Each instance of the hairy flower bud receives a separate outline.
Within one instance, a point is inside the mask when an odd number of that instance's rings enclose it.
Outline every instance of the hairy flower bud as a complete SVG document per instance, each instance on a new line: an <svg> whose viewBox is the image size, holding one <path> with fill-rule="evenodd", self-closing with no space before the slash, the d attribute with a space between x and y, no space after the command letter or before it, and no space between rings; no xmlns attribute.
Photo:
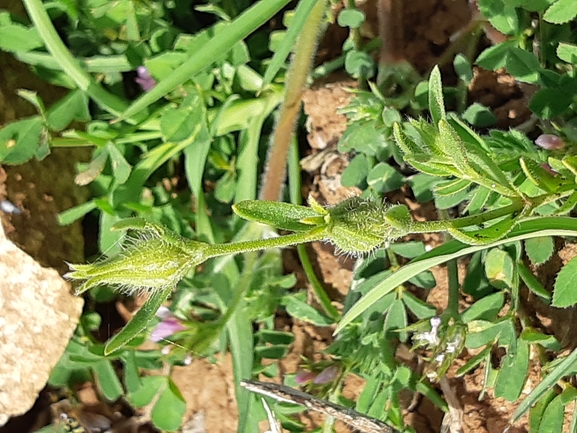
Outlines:
<svg viewBox="0 0 577 433"><path fill-rule="evenodd" d="M77 295L97 285L109 285L129 293L138 290L159 290L174 286L194 267L206 260L206 251L209 245L183 238L165 229L161 226L150 223L144 223L140 226L126 228L135 228L135 233L127 238L122 251L118 256L99 262L86 265L70 264L71 272L67 273L66 277L75 280L86 280L77 290Z"/></svg>
<svg viewBox="0 0 577 433"><path fill-rule="evenodd" d="M547 150L558 150L563 149L566 145L562 138L552 134L542 134L535 140L535 144L540 147Z"/></svg>
<svg viewBox="0 0 577 433"><path fill-rule="evenodd" d="M353 197L338 204L329 210L329 215L325 217L328 221L326 231L327 239L342 251L352 255L357 255L373 251L387 241L391 241L406 234L404 230L394 227L386 218L386 213L392 206L370 199L366 199L359 197Z"/></svg>

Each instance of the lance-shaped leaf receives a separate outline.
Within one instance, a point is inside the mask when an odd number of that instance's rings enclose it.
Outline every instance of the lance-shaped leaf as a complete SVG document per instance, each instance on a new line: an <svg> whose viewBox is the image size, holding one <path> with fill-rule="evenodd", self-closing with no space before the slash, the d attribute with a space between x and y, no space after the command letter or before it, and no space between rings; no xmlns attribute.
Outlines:
<svg viewBox="0 0 577 433"><path fill-rule="evenodd" d="M454 238L462 242L472 245L480 245L492 243L503 238L511 231L522 215L520 213L516 218L508 217L503 219L488 227L479 230L465 231L458 228L449 228L448 231Z"/></svg>
<svg viewBox="0 0 577 433"><path fill-rule="evenodd" d="M483 150L467 146L467 153L470 166L471 166L478 175L473 181L508 197L519 197L520 195L509 181L504 173L494 161Z"/></svg>
<svg viewBox="0 0 577 433"><path fill-rule="evenodd" d="M407 154L404 161L411 165L419 171L425 174L440 177L446 177L453 176L458 177L462 174L450 163L441 158L426 154L421 153L419 154Z"/></svg>
<svg viewBox="0 0 577 433"><path fill-rule="evenodd" d="M320 214L312 208L287 203L272 201L246 200L233 205L233 209L236 214L245 219L269 225L273 227L297 232L310 230L315 225L322 224L324 215Z"/></svg>
<svg viewBox="0 0 577 433"><path fill-rule="evenodd" d="M563 165L565 165L576 177L577 175L577 156L567 155L562 160Z"/></svg>
<svg viewBox="0 0 577 433"><path fill-rule="evenodd" d="M471 182L467 180L459 179L455 179L445 182L439 183L435 186L434 191L437 196L450 196L470 187L471 186Z"/></svg>
<svg viewBox="0 0 577 433"><path fill-rule="evenodd" d="M438 66L435 66L430 75L429 82L429 90L428 94L429 100L429 110L434 124L438 124L441 120L446 118L442 90L441 74Z"/></svg>
<svg viewBox="0 0 577 433"><path fill-rule="evenodd" d="M438 124L439 134L436 138L437 147L447 156L450 157L456 168L458 168L464 175L474 176L475 173L469 165L465 147L460 137L447 121L443 119Z"/></svg>
<svg viewBox="0 0 577 433"><path fill-rule="evenodd" d="M422 153L424 150L408 136L404 133L399 122L393 125L393 133L396 143L405 154L415 154Z"/></svg>
<svg viewBox="0 0 577 433"><path fill-rule="evenodd" d="M521 168L529 180L534 184L543 190L549 192L557 192L561 186L565 183L564 179L560 176L554 176L546 170L537 162L530 158L522 157L520 160Z"/></svg>
<svg viewBox="0 0 577 433"><path fill-rule="evenodd" d="M112 337L107 343L104 350L105 356L121 348L140 333L146 327L148 323L154 316L158 309L166 299L172 290L172 287L167 287L162 290L157 291L152 293L148 299L140 309L120 332Z"/></svg>

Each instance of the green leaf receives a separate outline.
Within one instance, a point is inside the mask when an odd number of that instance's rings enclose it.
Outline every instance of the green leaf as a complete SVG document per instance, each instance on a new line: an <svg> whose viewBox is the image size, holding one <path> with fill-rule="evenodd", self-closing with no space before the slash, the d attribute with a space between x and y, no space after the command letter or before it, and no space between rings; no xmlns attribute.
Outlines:
<svg viewBox="0 0 577 433"><path fill-rule="evenodd" d="M524 341L528 344L538 344L548 350L554 351L558 351L562 349L560 344L555 337L551 335L547 335L533 329L529 328L524 330L520 336L520 339Z"/></svg>
<svg viewBox="0 0 577 433"><path fill-rule="evenodd" d="M295 338L294 334L289 332L284 332L264 329L259 331L255 334L261 342L279 345L288 345L292 344Z"/></svg>
<svg viewBox="0 0 577 433"><path fill-rule="evenodd" d="M507 217L485 228L478 230L466 231L451 227L448 231L455 239L471 244L487 244L495 242L501 239L511 231L519 218L519 216L516 218Z"/></svg>
<svg viewBox="0 0 577 433"><path fill-rule="evenodd" d="M89 99L85 92L80 90L76 90L68 93L65 97L61 99L48 110L47 115L47 121L50 128L55 131L60 131L67 127L74 120L81 122L88 122L91 118L88 106Z"/></svg>
<svg viewBox="0 0 577 433"><path fill-rule="evenodd" d="M457 371L457 376L462 376L476 367L488 356L489 356L492 350L492 346L487 346L475 355L470 359L461 367Z"/></svg>
<svg viewBox="0 0 577 433"><path fill-rule="evenodd" d="M539 238L535 238L524 241L525 251L529 258L534 265L544 264L550 258L553 253L554 249L554 241L552 237L543 237Z"/></svg>
<svg viewBox="0 0 577 433"><path fill-rule="evenodd" d="M28 28L20 24L2 24L0 27L0 49L10 52L19 53L27 52L39 48L43 47L44 44L38 33L37 29L33 27Z"/></svg>
<svg viewBox="0 0 577 433"><path fill-rule="evenodd" d="M434 194L439 197L440 196L451 196L469 188L471 186L471 182L467 180L463 179L455 179L453 180L445 181L437 183L434 188Z"/></svg>
<svg viewBox="0 0 577 433"><path fill-rule="evenodd" d="M453 62L454 67L457 74L460 80L462 80L465 84L469 85L473 78L473 71L470 63L466 56L462 54L458 54L455 58Z"/></svg>
<svg viewBox="0 0 577 433"><path fill-rule="evenodd" d="M114 178L117 184L124 184L128 179L130 175L132 168L126 160L123 155L116 146L112 143L108 143L106 147L110 158L110 163L114 174Z"/></svg>
<svg viewBox="0 0 577 433"><path fill-rule="evenodd" d="M274 227L292 231L303 231L310 230L313 226L309 224L305 224L300 221L308 218L312 219L317 218L321 216L311 208L307 207L280 202L255 200L246 200L233 205L234 212L241 217L250 221L254 221L269 225Z"/></svg>
<svg viewBox="0 0 577 433"><path fill-rule="evenodd" d="M81 218L85 215L91 211L96 208L96 203L92 200L82 204L66 210L57 215L57 220L59 224L63 226L68 225Z"/></svg>
<svg viewBox="0 0 577 433"><path fill-rule="evenodd" d="M490 109L483 105L479 103L474 103L468 107L465 111L462 116L467 122L476 127L487 127L495 125L497 121L497 118Z"/></svg>
<svg viewBox="0 0 577 433"><path fill-rule="evenodd" d="M478 65L486 69L491 70L496 70L505 67L506 63L507 55L510 49L516 46L516 41L507 41L502 43L492 46L484 50L477 58L475 62Z"/></svg>
<svg viewBox="0 0 577 433"><path fill-rule="evenodd" d="M508 35L517 33L519 29L519 20L515 6L515 3L507 0L478 0L478 7L484 17L488 18L492 26L504 34Z"/></svg>
<svg viewBox="0 0 577 433"><path fill-rule="evenodd" d="M433 289L436 285L436 281L431 271L425 271L410 279L409 280L410 283L420 288L427 289Z"/></svg>
<svg viewBox="0 0 577 433"><path fill-rule="evenodd" d="M348 27L352 29L359 28L365 20L365 14L361 11L357 9L343 9L339 14L337 20L338 25L342 27Z"/></svg>
<svg viewBox="0 0 577 433"><path fill-rule="evenodd" d="M407 327L408 321L404 303L401 299L397 299L393 301L386 315L383 327L385 332L396 331L403 329ZM401 341L406 341L407 337L407 331L400 331L395 333Z"/></svg>
<svg viewBox="0 0 577 433"><path fill-rule="evenodd" d="M570 44L566 43L559 43L557 50L557 55L560 59L564 61L572 64L577 66L577 45Z"/></svg>
<svg viewBox="0 0 577 433"><path fill-rule="evenodd" d="M384 162L381 162L374 167L367 176L367 182L369 186L379 193L384 193L398 189L405 183L405 177L392 167Z"/></svg>
<svg viewBox="0 0 577 433"><path fill-rule="evenodd" d="M503 292L497 292L480 299L468 308L461 314L461 318L464 323L468 323L474 320L483 320L490 321L495 320L499 311L503 308L504 302L504 296Z"/></svg>
<svg viewBox="0 0 577 433"><path fill-rule="evenodd" d="M315 0L305 0L299 2L297 7L288 27L281 40L275 48L273 57L271 58L264 75L261 90L269 85L284 64L294 46L296 40L306 23L308 17L317 1Z"/></svg>
<svg viewBox="0 0 577 433"><path fill-rule="evenodd" d="M488 188L483 186L480 186L474 190L473 196L470 200L466 207L464 212L468 212L470 215L474 215L478 213L482 210L486 208L487 203L491 200L491 198L493 191Z"/></svg>
<svg viewBox="0 0 577 433"><path fill-rule="evenodd" d="M564 412L564 407L561 396L557 396L548 404L543 413L543 417L541 420L538 433L562 433L563 429L563 424L565 419Z"/></svg>
<svg viewBox="0 0 577 433"><path fill-rule="evenodd" d="M517 262L517 270L521 278L527 287L534 293L542 299L548 306L551 300L551 295L542 285L528 268L521 262Z"/></svg>
<svg viewBox="0 0 577 433"><path fill-rule="evenodd" d="M538 432L543 416L545 410L549 404L557 395L555 387L551 387L545 394L543 397L541 397L530 411L529 420L530 432Z"/></svg>
<svg viewBox="0 0 577 433"><path fill-rule="evenodd" d="M422 173L410 177L408 180L409 185L410 185L414 195L419 203L425 203L430 201L433 199L432 188L435 184L436 178L432 176Z"/></svg>
<svg viewBox="0 0 577 433"><path fill-rule="evenodd" d="M483 259L483 252L480 251L473 254L468 265L464 281L463 280L462 291L467 294L472 296L476 299L482 298L494 292L494 288L490 284L485 274Z"/></svg>
<svg viewBox="0 0 577 433"><path fill-rule="evenodd" d="M260 358L269 359L275 359L279 360L286 356L287 352L288 354L289 346L287 345L268 345L266 346L257 346L254 350L255 355Z"/></svg>
<svg viewBox="0 0 577 433"><path fill-rule="evenodd" d="M577 349L575 349L566 357L552 369L521 403L514 412L509 421L509 425L515 424L544 394L553 389L556 383L570 371L571 371L577 361ZM563 420L563 415L560 416L561 420Z"/></svg>
<svg viewBox="0 0 577 433"><path fill-rule="evenodd" d="M194 105L185 104L183 103L179 108L166 110L162 115L160 119L160 128L165 142L175 141L175 142L183 140L192 135L193 131L197 126L199 119L199 115L202 116L202 111L200 98L197 97Z"/></svg>
<svg viewBox="0 0 577 433"><path fill-rule="evenodd" d="M0 130L0 161L6 164L21 164L27 161L33 157L38 149L41 134L43 130L43 119L39 116L33 116L33 117L10 123Z"/></svg>
<svg viewBox="0 0 577 433"><path fill-rule="evenodd" d="M365 154L359 154L351 161L344 171L341 176L341 185L350 187L362 185L365 181L367 176L369 172L369 166L367 158Z"/></svg>
<svg viewBox="0 0 577 433"><path fill-rule="evenodd" d="M370 55L364 51L352 50L345 54L345 71L354 78L361 79L369 79L373 77L375 73L375 63Z"/></svg>
<svg viewBox="0 0 577 433"><path fill-rule="evenodd" d="M509 401L516 401L520 396L527 377L529 362L529 345L522 340L517 343L517 348L516 353L512 354L508 352L505 356L503 364L498 374L495 389L495 397L501 397Z"/></svg>
<svg viewBox="0 0 577 433"><path fill-rule="evenodd" d="M103 394L108 401L116 401L123 393L123 389L110 360L104 359L92 365L92 367L96 375L97 382Z"/></svg>
<svg viewBox="0 0 577 433"><path fill-rule="evenodd" d="M530 158L522 157L520 160L520 164L523 171L531 182L542 190L553 193L558 191L561 186L563 185L564 181L560 176L554 176L542 167L540 163Z"/></svg>
<svg viewBox="0 0 577 433"><path fill-rule="evenodd" d="M550 119L560 115L566 112L572 103L575 95L567 89L555 88L542 88L533 95L529 104L530 110L542 119Z"/></svg>
<svg viewBox="0 0 577 433"><path fill-rule="evenodd" d="M422 255L381 281L368 293L361 298L343 317L339 323L335 332L339 332L372 305L384 296L417 274L432 267L460 257L507 243L543 236L577 236L577 219L565 217L544 217L520 222L508 235L505 239L501 239L490 245L467 245L457 241L450 241Z"/></svg>
<svg viewBox="0 0 577 433"><path fill-rule="evenodd" d="M403 295L402 300L405 304L407 308L421 320L432 317L436 314L436 309L432 306L421 300L416 297L409 292L404 292Z"/></svg>
<svg viewBox="0 0 577 433"><path fill-rule="evenodd" d="M153 292L148 299L122 330L108 341L105 347L105 354L107 355L121 348L145 329L150 320L153 318L156 312L172 291L172 286L164 289Z"/></svg>
<svg viewBox="0 0 577 433"><path fill-rule="evenodd" d="M389 247L394 253L403 257L411 259L425 253L426 252L425 247L422 241L407 241L393 244Z"/></svg>
<svg viewBox="0 0 577 433"><path fill-rule="evenodd" d="M532 84L538 84L540 79L539 72L542 69L538 58L532 53L517 47L513 47L508 50L506 61L506 68L509 73L518 80L524 82Z"/></svg>
<svg viewBox="0 0 577 433"><path fill-rule="evenodd" d="M36 109L38 113L43 116L45 115L45 108L44 104L42 100L38 95L36 91L32 91L24 89L19 89L17 92L18 96L24 99L33 105Z"/></svg>
<svg viewBox="0 0 577 433"><path fill-rule="evenodd" d="M495 248L489 251L485 259L485 273L490 283L495 287L499 289L504 289L513 287L514 269L514 262L510 255L505 251Z"/></svg>
<svg viewBox="0 0 577 433"><path fill-rule="evenodd" d="M184 148L185 164L185 172L187 180L192 191L196 198L203 194L202 187L202 180L205 166L211 143L211 138L206 124L204 119L197 119L197 129L193 132L194 142Z"/></svg>
<svg viewBox="0 0 577 433"><path fill-rule="evenodd" d="M577 257L574 257L564 266L558 274L555 282L554 289L552 306L559 308L569 307L577 303Z"/></svg>
<svg viewBox="0 0 577 433"><path fill-rule="evenodd" d="M282 303L286 309L286 310L291 316L318 326L329 326L334 323L331 319L323 315L299 297L294 295L283 296Z"/></svg>
<svg viewBox="0 0 577 433"><path fill-rule="evenodd" d="M566 23L574 19L577 15L577 3L572 0L558 0L552 5L548 8L543 17L545 21L555 24L561 24Z"/></svg>
<svg viewBox="0 0 577 433"><path fill-rule="evenodd" d="M182 395L172 380L169 377L167 385L161 393L153 408L150 416L153 423L156 427L164 431L175 431L180 428L183 420L183 416L186 410L186 403Z"/></svg>
<svg viewBox="0 0 577 433"><path fill-rule="evenodd" d="M446 119L446 115L445 110L442 89L441 74L438 66L435 66L430 74L429 83L429 91L428 95L429 101L429 109L432 121L436 126L442 119Z"/></svg>

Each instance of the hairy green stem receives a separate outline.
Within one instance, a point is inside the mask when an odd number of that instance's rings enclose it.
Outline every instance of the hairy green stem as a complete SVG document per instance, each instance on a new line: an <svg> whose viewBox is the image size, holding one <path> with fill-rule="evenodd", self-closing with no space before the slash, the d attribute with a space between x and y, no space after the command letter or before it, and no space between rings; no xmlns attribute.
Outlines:
<svg viewBox="0 0 577 433"><path fill-rule="evenodd" d="M287 76L285 92L285 99L281 107L276 127L271 139L272 143L268 153L265 173L263 179L263 186L259 198L263 200L275 201L279 199L283 184L285 179L287 155L300 107L303 93L311 66L319 35L326 6L326 0L319 0L312 10L296 43L294 57Z"/></svg>
<svg viewBox="0 0 577 433"><path fill-rule="evenodd" d="M206 259L225 255L243 253L253 251L257 251L265 249L284 247L315 241L319 241L325 238L324 230L313 230L306 232L301 232L283 236L279 236L271 238L249 241L210 245L206 252Z"/></svg>
<svg viewBox="0 0 577 433"><path fill-rule="evenodd" d="M441 232L447 231L450 228L463 228L475 225L479 225L497 218L509 215L521 210L526 204L518 198L510 205L476 215L448 220L421 222L412 222L410 228L410 233L418 233Z"/></svg>

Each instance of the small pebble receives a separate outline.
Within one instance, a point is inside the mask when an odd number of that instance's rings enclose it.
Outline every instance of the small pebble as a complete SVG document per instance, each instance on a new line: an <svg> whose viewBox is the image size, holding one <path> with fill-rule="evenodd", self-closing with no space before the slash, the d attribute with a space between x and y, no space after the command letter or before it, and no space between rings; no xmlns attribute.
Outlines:
<svg viewBox="0 0 577 433"><path fill-rule="evenodd" d="M18 215L22 214L22 210L9 201L7 200L0 200L0 210L8 214L13 214Z"/></svg>

